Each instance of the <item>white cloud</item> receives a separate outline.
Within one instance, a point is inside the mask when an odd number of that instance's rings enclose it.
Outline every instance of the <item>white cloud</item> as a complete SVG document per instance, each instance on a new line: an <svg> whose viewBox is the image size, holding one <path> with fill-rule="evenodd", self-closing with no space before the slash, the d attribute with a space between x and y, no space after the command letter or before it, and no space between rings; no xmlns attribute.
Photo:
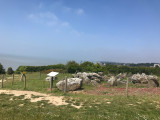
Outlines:
<svg viewBox="0 0 160 120"><path fill-rule="evenodd" d="M82 34L80 33L71 26L69 22L60 20L53 12L40 12L38 13L33 13L28 15L28 17L32 22L43 25L51 27L53 27L53 29L60 32L60 31L64 31L62 32L66 31L76 36L80 36ZM79 15L84 13L81 11L83 10L79 10L79 14L78 12Z"/></svg>
<svg viewBox="0 0 160 120"><path fill-rule="evenodd" d="M79 9L75 12L79 15L83 15L84 14L84 10L80 8L81 9Z"/></svg>
<svg viewBox="0 0 160 120"><path fill-rule="evenodd" d="M37 23L39 23L51 26L56 25L60 22L58 18L54 13L48 12L42 12L44 13L39 13L31 14L27 17L30 17L28 18Z"/></svg>

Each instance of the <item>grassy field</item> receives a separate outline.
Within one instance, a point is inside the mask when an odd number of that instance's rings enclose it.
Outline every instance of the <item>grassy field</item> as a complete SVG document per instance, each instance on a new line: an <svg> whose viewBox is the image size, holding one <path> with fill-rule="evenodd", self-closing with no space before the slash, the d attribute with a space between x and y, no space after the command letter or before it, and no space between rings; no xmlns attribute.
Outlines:
<svg viewBox="0 0 160 120"><path fill-rule="evenodd" d="M15 96L11 94L9 95L4 94L0 94L0 120L73 120L71 119L78 120L134 120L160 120L160 95L131 95L127 98L122 95L97 95L78 93L76 94L71 92L66 95L64 95L62 91L60 91L55 87L55 83L59 80L65 78L65 76L71 76L71 74L59 74L57 78L54 82L54 89L51 95L61 96L65 96L65 100L69 105L57 106L53 105L44 100L37 102L32 102L28 99L24 99L24 96ZM26 90L31 91L35 91L43 93L50 93L48 89L49 87L49 82L45 81L46 75L42 74L41 78L39 77L39 73L29 73L25 76L27 76L27 86ZM4 82L4 89L17 90L24 90L23 81L19 81L19 77L16 78L13 87L10 81L12 81L11 76L7 76L6 82ZM92 90L96 90L96 87L87 86L83 86L83 89L87 91ZM73 104L81 107L80 110L70 105ZM105 82L102 83L105 84ZM32 96L35 97L37 96Z"/></svg>

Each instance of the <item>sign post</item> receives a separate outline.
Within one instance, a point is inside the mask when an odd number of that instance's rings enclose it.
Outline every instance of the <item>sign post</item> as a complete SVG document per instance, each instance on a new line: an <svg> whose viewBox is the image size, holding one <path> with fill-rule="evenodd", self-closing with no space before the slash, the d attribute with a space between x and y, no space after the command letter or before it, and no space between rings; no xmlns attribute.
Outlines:
<svg viewBox="0 0 160 120"><path fill-rule="evenodd" d="M50 92L52 92L53 85L53 81L56 76L57 75L60 73L56 72L49 72L51 73L47 74L50 78Z"/></svg>
<svg viewBox="0 0 160 120"><path fill-rule="evenodd" d="M53 84L53 77L51 77L50 80L50 92L52 92Z"/></svg>

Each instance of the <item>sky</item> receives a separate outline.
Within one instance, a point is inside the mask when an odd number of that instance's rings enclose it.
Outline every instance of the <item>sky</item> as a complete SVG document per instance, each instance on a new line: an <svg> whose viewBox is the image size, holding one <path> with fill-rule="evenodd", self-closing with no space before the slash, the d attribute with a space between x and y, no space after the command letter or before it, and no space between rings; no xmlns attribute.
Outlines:
<svg viewBox="0 0 160 120"><path fill-rule="evenodd" d="M84 61L101 61L124 62L130 63L149 62L160 62L160 53L159 55L160 47L160 0L0 0L0 54L11 56L17 56L58 60L63 61L69 60Z"/></svg>

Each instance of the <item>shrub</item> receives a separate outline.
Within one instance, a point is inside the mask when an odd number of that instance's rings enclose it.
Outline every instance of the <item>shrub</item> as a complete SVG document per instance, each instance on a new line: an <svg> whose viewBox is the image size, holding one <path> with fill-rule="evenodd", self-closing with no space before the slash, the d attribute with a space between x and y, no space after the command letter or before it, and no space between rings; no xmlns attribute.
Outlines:
<svg viewBox="0 0 160 120"><path fill-rule="evenodd" d="M2 64L0 62L0 74L5 74L5 69L4 69Z"/></svg>
<svg viewBox="0 0 160 120"><path fill-rule="evenodd" d="M74 61L69 61L66 65L66 69L68 73L73 73L81 71L80 65Z"/></svg>
<svg viewBox="0 0 160 120"><path fill-rule="evenodd" d="M7 75L8 73L9 75L14 73L13 69L10 67L9 67L7 71Z"/></svg>

